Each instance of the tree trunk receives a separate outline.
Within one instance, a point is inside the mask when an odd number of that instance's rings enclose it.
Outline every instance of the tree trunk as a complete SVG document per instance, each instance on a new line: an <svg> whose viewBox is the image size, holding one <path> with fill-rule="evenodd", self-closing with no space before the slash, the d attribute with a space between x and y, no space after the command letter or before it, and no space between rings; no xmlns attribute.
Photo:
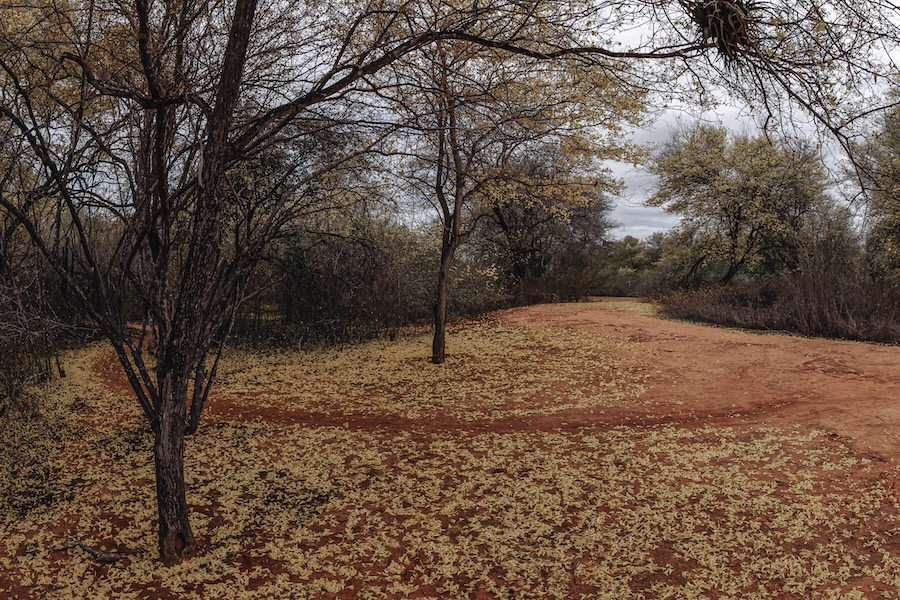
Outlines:
<svg viewBox="0 0 900 600"><path fill-rule="evenodd" d="M434 334L432 348L432 356L431 360L433 364L443 364L445 356L446 327L450 269L453 257L453 249L449 243L443 243L442 248L442 253L433 307L434 325Z"/></svg>
<svg viewBox="0 0 900 600"><path fill-rule="evenodd" d="M190 405L189 416L186 428L186 435L192 435L197 432L203 407L205 403L207 390L206 383L207 372L202 362L195 374L193 391Z"/></svg>
<svg viewBox="0 0 900 600"><path fill-rule="evenodd" d="M186 386L172 385L161 385L161 403L158 413L158 420L154 428L154 452L159 525L159 540L160 556L164 563L171 564L192 553L195 545L195 541L189 522L189 516L185 490L184 464L185 428L185 400Z"/></svg>
<svg viewBox="0 0 900 600"><path fill-rule="evenodd" d="M720 284L725 285L729 284L734 277L740 269L741 264L731 264L726 272L720 280Z"/></svg>

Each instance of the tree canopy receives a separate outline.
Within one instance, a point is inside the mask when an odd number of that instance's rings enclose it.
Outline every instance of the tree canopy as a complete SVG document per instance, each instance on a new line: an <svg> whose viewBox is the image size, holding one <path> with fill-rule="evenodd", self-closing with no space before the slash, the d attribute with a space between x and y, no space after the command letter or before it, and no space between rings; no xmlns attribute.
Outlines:
<svg viewBox="0 0 900 600"><path fill-rule="evenodd" d="M900 283L900 112L895 108L880 116L874 135L861 146L865 159L865 183L869 193L868 216L869 233L867 247L869 273L877 280L895 287Z"/></svg>
<svg viewBox="0 0 900 600"><path fill-rule="evenodd" d="M434 336L432 361L439 364L444 360L449 275L457 250L481 217L494 216L503 228L502 214L513 204L565 221L571 211L600 203L604 194L617 189L617 183L600 161L608 159L633 160L640 154L626 141L625 126L639 123L643 113L643 94L623 80L582 65L557 62L539 62L506 53L487 52L475 43L442 41L429 50L397 62L389 72L393 75L391 105L399 116L397 153L403 158L402 185L425 204L434 208L443 230L434 305Z"/></svg>
<svg viewBox="0 0 900 600"><path fill-rule="evenodd" d="M738 272L764 268L771 270L793 266L795 249L807 215L825 201L826 173L820 158L808 147L791 148L783 144L774 144L764 137L729 136L725 128L700 125L676 134L654 158L652 170L659 178L657 190L647 204L660 207L681 217L680 227L694 253L687 275L691 278L703 265L722 265L721 283L728 283Z"/></svg>

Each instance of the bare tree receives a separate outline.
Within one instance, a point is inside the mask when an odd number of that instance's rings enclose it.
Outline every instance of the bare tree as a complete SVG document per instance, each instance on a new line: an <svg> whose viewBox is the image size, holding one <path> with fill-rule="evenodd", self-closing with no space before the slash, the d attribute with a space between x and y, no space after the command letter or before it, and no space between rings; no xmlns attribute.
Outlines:
<svg viewBox="0 0 900 600"><path fill-rule="evenodd" d="M24 233L20 222L4 211L0 211L0 417L11 406L20 405L20 395L32 384L51 378L53 371L51 364L55 358L62 376L56 344L59 327L53 314L47 287L54 284L54 279L47 276L41 259ZM41 199L41 191L32 189L35 175L29 165L18 160L22 147L21 141L7 127L0 131L0 197L21 204L38 204Z"/></svg>

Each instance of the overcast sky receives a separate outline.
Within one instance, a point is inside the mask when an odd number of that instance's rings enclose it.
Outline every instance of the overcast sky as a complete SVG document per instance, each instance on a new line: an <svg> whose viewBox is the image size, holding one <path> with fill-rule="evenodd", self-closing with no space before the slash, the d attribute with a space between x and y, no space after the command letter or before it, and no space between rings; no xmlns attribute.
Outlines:
<svg viewBox="0 0 900 600"><path fill-rule="evenodd" d="M611 232L613 237L620 238L630 235L639 238L645 238L655 232L668 230L677 223L677 217L666 213L663 209L644 206L644 202L653 192L656 179L642 168L622 163L611 163L611 167L615 175L624 180L626 188L622 195L614 199L615 206L612 212L612 220L620 225ZM683 112L666 111L655 122L643 129L634 132L634 142L641 144L660 144L670 137L673 131L678 127L687 126L700 120L713 124L723 124L734 132L740 132L752 128L752 120L737 107L723 106L699 116L692 116Z"/></svg>
<svg viewBox="0 0 900 600"><path fill-rule="evenodd" d="M678 221L675 217L666 213L662 209L644 206L643 201L652 194L654 183L654 177L629 165L617 164L612 166L616 175L624 180L627 187L623 195L615 198L615 206L612 212L612 220L620 226L612 231L613 237L619 238L630 235L640 238L645 238L657 231L664 231L669 229Z"/></svg>

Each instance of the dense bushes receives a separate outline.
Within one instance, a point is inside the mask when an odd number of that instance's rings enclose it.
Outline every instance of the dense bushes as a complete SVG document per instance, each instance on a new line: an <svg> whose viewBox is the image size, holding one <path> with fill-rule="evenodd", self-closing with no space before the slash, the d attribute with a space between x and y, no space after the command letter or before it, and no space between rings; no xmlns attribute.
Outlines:
<svg viewBox="0 0 900 600"><path fill-rule="evenodd" d="M39 282L35 281L30 287L22 287L0 280L0 415L19 403L24 390L31 384L51 379L54 371L54 360L58 371L62 373L58 360L57 350L59 339L60 327L53 317L39 289Z"/></svg>
<svg viewBox="0 0 900 600"><path fill-rule="evenodd" d="M826 290L819 282L807 277L786 278L762 282L746 282L728 286L719 285L700 289L673 291L661 297L665 312L675 317L754 329L789 331L812 336L894 343L900 342L900 305L887 293L872 294L872 289L846 282L841 286Z"/></svg>
<svg viewBox="0 0 900 600"><path fill-rule="evenodd" d="M830 204L824 205L806 214L802 229L798 230L791 259L794 269L746 269L727 284L720 283L721 263L704 258L691 243L691 238L678 230L646 240L627 238L609 244L607 248L607 277L604 291L624 295L653 295L660 299L666 312L674 317L755 329L788 331L806 335L881 342L900 343L900 298L897 287L880 273L870 251L873 238L869 235L867 244L855 231L855 224L849 213Z"/></svg>
<svg viewBox="0 0 900 600"><path fill-rule="evenodd" d="M384 217L358 219L350 226L345 222L341 232L308 229L284 240L260 275L256 287L264 290L244 305L233 331L242 340L297 346L306 346L359 340L384 335L392 335L402 326L427 322L431 319L432 302L439 251L439 232L429 227L415 228ZM493 309L509 303L509 293L502 287L496 267L462 251L452 271L450 312L456 315L471 314Z"/></svg>
<svg viewBox="0 0 900 600"><path fill-rule="evenodd" d="M662 296L665 311L674 316L750 328L791 331L806 335L881 342L900 343L900 298L894 289L873 277L866 267L866 258L857 242L846 234L846 228L838 227L833 223L819 231L819 236L807 241L798 259L801 267L790 273L774 278L745 280L728 285L717 285L672 291Z"/></svg>

